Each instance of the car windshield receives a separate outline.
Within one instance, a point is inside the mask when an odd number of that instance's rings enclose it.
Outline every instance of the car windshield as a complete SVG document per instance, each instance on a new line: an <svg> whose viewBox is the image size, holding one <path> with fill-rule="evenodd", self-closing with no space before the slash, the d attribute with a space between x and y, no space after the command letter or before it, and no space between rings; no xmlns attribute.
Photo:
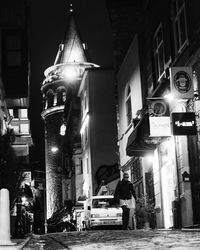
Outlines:
<svg viewBox="0 0 200 250"><path fill-rule="evenodd" d="M114 202L113 204L113 199L111 198L102 198L100 199L94 199L92 202L92 207L95 208L104 208L115 207Z"/></svg>

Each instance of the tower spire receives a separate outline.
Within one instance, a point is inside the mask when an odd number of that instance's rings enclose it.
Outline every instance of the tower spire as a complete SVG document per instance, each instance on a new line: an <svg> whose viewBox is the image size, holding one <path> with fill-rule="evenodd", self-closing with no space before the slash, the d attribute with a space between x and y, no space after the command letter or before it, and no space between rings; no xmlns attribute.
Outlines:
<svg viewBox="0 0 200 250"><path fill-rule="evenodd" d="M87 61L78 30L76 24L74 17L74 10L72 4L70 4L67 19L67 23L63 40L59 46L58 52L55 60L54 65L64 63L78 62L78 63Z"/></svg>

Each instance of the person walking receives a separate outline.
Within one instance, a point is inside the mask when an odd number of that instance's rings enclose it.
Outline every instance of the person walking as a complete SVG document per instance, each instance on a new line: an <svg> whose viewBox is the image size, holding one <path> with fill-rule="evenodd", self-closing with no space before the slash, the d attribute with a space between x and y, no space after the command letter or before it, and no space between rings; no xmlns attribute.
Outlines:
<svg viewBox="0 0 200 250"><path fill-rule="evenodd" d="M122 214L122 219L123 227L122 225L123 230L129 230L128 226L129 222L130 210L131 208L135 208L135 202L137 199L135 190L133 185L129 180L129 174L126 172L124 172L123 177L124 178L120 181L118 183L115 190L114 194L114 198L115 202L118 202L122 208L123 213Z"/></svg>

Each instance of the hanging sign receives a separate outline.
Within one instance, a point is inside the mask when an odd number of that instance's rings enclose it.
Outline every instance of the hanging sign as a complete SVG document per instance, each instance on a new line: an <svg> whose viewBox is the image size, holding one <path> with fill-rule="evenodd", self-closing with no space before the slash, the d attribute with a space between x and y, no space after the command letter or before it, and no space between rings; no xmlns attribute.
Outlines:
<svg viewBox="0 0 200 250"><path fill-rule="evenodd" d="M196 126L196 122L195 113L193 112L184 112L178 113L180 112L178 112L171 113L172 126L173 134L174 135L196 135L197 131Z"/></svg>
<svg viewBox="0 0 200 250"><path fill-rule="evenodd" d="M188 99L193 98L194 94L193 84L192 77L192 68L190 67L171 67L170 70L170 80L171 92L175 98L180 99Z"/></svg>
<svg viewBox="0 0 200 250"><path fill-rule="evenodd" d="M164 116L162 117L149 117L150 131L150 137L158 137L171 136L171 130L170 117L168 116Z"/></svg>
<svg viewBox="0 0 200 250"><path fill-rule="evenodd" d="M156 98L147 98L147 100L149 116L158 117L165 116L169 116L169 105L164 98L154 97Z"/></svg>

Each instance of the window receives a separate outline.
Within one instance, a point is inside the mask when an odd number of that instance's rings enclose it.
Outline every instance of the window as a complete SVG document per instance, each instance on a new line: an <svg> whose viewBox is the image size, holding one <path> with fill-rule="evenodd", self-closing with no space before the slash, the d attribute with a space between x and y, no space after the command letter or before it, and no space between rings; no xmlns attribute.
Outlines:
<svg viewBox="0 0 200 250"><path fill-rule="evenodd" d="M86 164L87 174L89 174L89 160L87 156L86 160Z"/></svg>
<svg viewBox="0 0 200 250"><path fill-rule="evenodd" d="M47 106L48 104L47 108L53 107L54 101L54 94L52 90L50 90L52 89L48 90L47 95Z"/></svg>
<svg viewBox="0 0 200 250"><path fill-rule="evenodd" d="M27 119L28 117L27 109L22 109L18 110L20 111L20 119Z"/></svg>
<svg viewBox="0 0 200 250"><path fill-rule="evenodd" d="M13 118L15 119L19 119L19 110L16 108L14 108L13 111Z"/></svg>
<svg viewBox="0 0 200 250"><path fill-rule="evenodd" d="M8 109L10 116L14 117L13 116L13 109Z"/></svg>
<svg viewBox="0 0 200 250"><path fill-rule="evenodd" d="M131 99L131 93L130 86L128 86L126 98L126 113L127 125L129 126L131 122L132 118L132 114Z"/></svg>
<svg viewBox="0 0 200 250"><path fill-rule="evenodd" d="M66 100L66 92L64 87L59 87L56 92L58 93L56 93L57 95L57 105L63 105Z"/></svg>
<svg viewBox="0 0 200 250"><path fill-rule="evenodd" d="M185 5L185 1L183 0L175 0L173 1L172 10L172 16L173 26L175 51L175 55L176 55L182 52L183 49L188 43L186 20L186 14Z"/></svg>
<svg viewBox="0 0 200 250"><path fill-rule="evenodd" d="M141 161L140 159L136 159L132 164L131 171L131 180L134 184L136 192L137 197L142 197L144 193L143 181L142 170L142 166Z"/></svg>
<svg viewBox="0 0 200 250"><path fill-rule="evenodd" d="M131 173L131 181L135 182L139 180L140 178L141 180L142 174L142 168L141 164L140 159L135 160L132 164Z"/></svg>
<svg viewBox="0 0 200 250"><path fill-rule="evenodd" d="M20 124L20 133L25 134L29 134L29 124L28 123L26 124Z"/></svg>
<svg viewBox="0 0 200 250"><path fill-rule="evenodd" d="M83 169L82 160L80 157L79 161L76 166L76 174L78 175L83 174Z"/></svg>
<svg viewBox="0 0 200 250"><path fill-rule="evenodd" d="M12 125L12 127L14 131L15 134L19 134L19 125Z"/></svg>
<svg viewBox="0 0 200 250"><path fill-rule="evenodd" d="M83 94L82 107L82 119L84 119L86 114L88 111L88 106L87 93L85 90Z"/></svg>
<svg viewBox="0 0 200 250"><path fill-rule="evenodd" d="M11 36L7 36L6 42L7 54L7 65L10 66L20 66L21 64L21 40L19 36L15 35L9 35Z"/></svg>
<svg viewBox="0 0 200 250"><path fill-rule="evenodd" d="M156 79L158 82L163 75L165 71L165 66L164 59L165 61L164 49L163 32L162 25L160 24L157 29L154 35L153 42L153 52L155 67L155 73Z"/></svg>

